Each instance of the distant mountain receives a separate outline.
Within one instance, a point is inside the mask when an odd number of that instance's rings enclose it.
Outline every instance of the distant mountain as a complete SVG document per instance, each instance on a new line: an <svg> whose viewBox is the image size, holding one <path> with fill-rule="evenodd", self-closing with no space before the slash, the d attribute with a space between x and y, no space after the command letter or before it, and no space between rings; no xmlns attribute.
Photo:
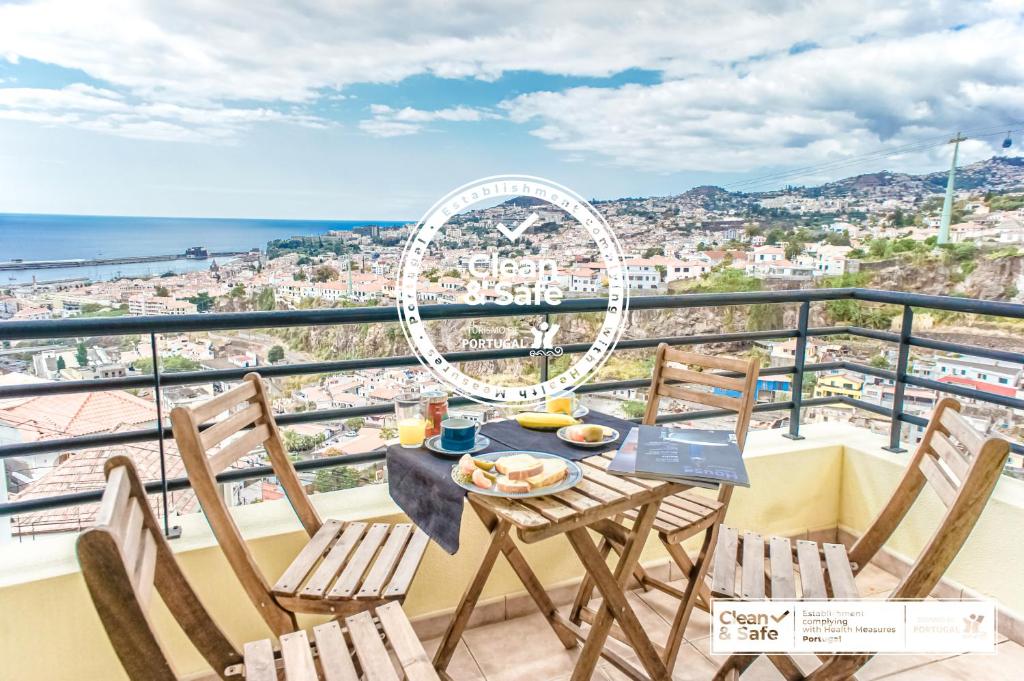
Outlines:
<svg viewBox="0 0 1024 681"><path fill-rule="evenodd" d="M863 174L808 188L800 188L792 192L809 196L846 196L869 193L926 195L945 192L948 170L919 175L882 171L877 173ZM1024 188L1024 157L993 157L958 168L956 184L957 189L993 191L1005 191ZM780 192L762 192L762 194L776 194Z"/></svg>

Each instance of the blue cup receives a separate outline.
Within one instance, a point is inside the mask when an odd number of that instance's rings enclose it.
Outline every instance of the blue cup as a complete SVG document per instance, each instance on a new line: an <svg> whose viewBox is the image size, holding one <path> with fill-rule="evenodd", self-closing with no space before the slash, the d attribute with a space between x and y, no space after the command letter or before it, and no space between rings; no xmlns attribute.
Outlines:
<svg viewBox="0 0 1024 681"><path fill-rule="evenodd" d="M468 451L473 448L479 426L471 420L460 418L450 418L441 421L441 446L446 450L456 452Z"/></svg>

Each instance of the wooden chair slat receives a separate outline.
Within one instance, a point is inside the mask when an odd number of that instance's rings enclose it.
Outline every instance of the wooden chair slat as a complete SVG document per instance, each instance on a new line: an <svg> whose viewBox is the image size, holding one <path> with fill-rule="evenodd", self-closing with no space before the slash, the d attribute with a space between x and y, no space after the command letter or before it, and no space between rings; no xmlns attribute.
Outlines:
<svg viewBox="0 0 1024 681"><path fill-rule="evenodd" d="M518 527L544 527L549 525L551 521L532 509L505 498L485 496L476 497L481 504L487 506L501 514Z"/></svg>
<svg viewBox="0 0 1024 681"><path fill-rule="evenodd" d="M243 649L244 659L245 681L278 681L273 648L270 640L264 639L246 643Z"/></svg>
<svg viewBox="0 0 1024 681"><path fill-rule="evenodd" d="M300 593L301 597L321 599L342 569L348 557L357 545L360 538L368 526L366 522L352 522L347 525L324 559L320 563Z"/></svg>
<svg viewBox="0 0 1024 681"><path fill-rule="evenodd" d="M829 543L822 543L823 550L833 597L840 599L854 599L859 596L845 546L841 544Z"/></svg>
<svg viewBox="0 0 1024 681"><path fill-rule="evenodd" d="M359 677L356 670L340 626L336 620L313 627L314 637L317 644L318 656L325 681L358 681Z"/></svg>
<svg viewBox="0 0 1024 681"><path fill-rule="evenodd" d="M212 425L200 433L200 438L204 447L211 448L215 446L231 435L254 423L260 416L262 412L260 405L256 404L249 404L246 408L230 415L229 417Z"/></svg>
<svg viewBox="0 0 1024 681"><path fill-rule="evenodd" d="M662 375L663 380L671 380L704 385L740 393L744 388L744 379L726 376L710 372L700 372L669 366L665 366Z"/></svg>
<svg viewBox="0 0 1024 681"><path fill-rule="evenodd" d="M384 523L374 523L364 536L358 547L327 596L329 599L348 598L354 594L368 566L388 533L389 525Z"/></svg>
<svg viewBox="0 0 1024 681"><path fill-rule="evenodd" d="M941 426L951 435L964 444L971 453L977 453L983 445L985 440L984 436L978 433L964 417L957 410L948 408L941 411L939 418Z"/></svg>
<svg viewBox="0 0 1024 681"><path fill-rule="evenodd" d="M671 521L679 525L687 525L699 522L703 516L688 510L662 503L659 508L658 515L667 519L671 519Z"/></svg>
<svg viewBox="0 0 1024 681"><path fill-rule="evenodd" d="M723 505L715 500L704 498L695 494L689 494L685 492L667 497L663 501L663 506L669 506L687 511L695 515L700 519L719 512Z"/></svg>
<svg viewBox="0 0 1024 681"><path fill-rule="evenodd" d="M390 657L380 638L376 627L370 614L363 612L345 619L351 641L356 653L366 681L400 681L391 663Z"/></svg>
<svg viewBox="0 0 1024 681"><path fill-rule="evenodd" d="M738 398L714 393L709 391L705 392L687 389L679 385L670 385L663 382L658 385L658 391L662 396L694 403L712 406L738 412L742 409L742 401Z"/></svg>
<svg viewBox="0 0 1024 681"><path fill-rule="evenodd" d="M281 648L281 655L287 681L318 681L316 668L307 634L302 629L293 633L283 635L279 637Z"/></svg>
<svg viewBox="0 0 1024 681"><path fill-rule="evenodd" d="M317 562L328 550L343 527L343 522L334 518L325 522L317 533L303 548L274 585L273 590L277 594L293 596L299 589Z"/></svg>
<svg viewBox="0 0 1024 681"><path fill-rule="evenodd" d="M243 381L241 385L206 402L193 408L192 413L197 424L202 424L219 414L244 401L251 400L256 394L256 386L248 381Z"/></svg>
<svg viewBox="0 0 1024 681"><path fill-rule="evenodd" d="M764 563L765 553L764 538L759 534L751 532L745 532L743 536L743 546L741 595L745 598L758 599L765 598L765 568Z"/></svg>
<svg viewBox="0 0 1024 681"><path fill-rule="evenodd" d="M929 444L931 449L939 458L952 472L956 477L958 482L964 480L967 475L970 463L944 433L936 431L933 434Z"/></svg>
<svg viewBox="0 0 1024 681"><path fill-rule="evenodd" d="M797 540L797 554L803 599L825 599L827 595L823 574L821 560L817 544L813 541Z"/></svg>
<svg viewBox="0 0 1024 681"><path fill-rule="evenodd" d="M422 559L429 541L429 536L417 527L402 557L391 578L384 590L384 597L395 597L406 594Z"/></svg>
<svg viewBox="0 0 1024 681"><path fill-rule="evenodd" d="M250 452L267 441L270 436L270 429L265 423L247 431L239 437L226 444L210 457L210 465L212 472L216 474L224 470L242 456Z"/></svg>
<svg viewBox="0 0 1024 681"><path fill-rule="evenodd" d="M792 547L790 539L786 537L774 536L770 538L769 547L771 597L775 599L796 599L795 580L792 553Z"/></svg>
<svg viewBox="0 0 1024 681"><path fill-rule="evenodd" d="M362 599L379 597L387 580L391 575L403 552L413 529L412 524L404 523L394 525L387 539L362 583L356 597Z"/></svg>
<svg viewBox="0 0 1024 681"><path fill-rule="evenodd" d="M137 564L142 541L143 521L143 513L142 502L133 498L128 505L127 516L123 531L123 540L121 544L122 551L126 564L134 568Z"/></svg>
<svg viewBox="0 0 1024 681"><path fill-rule="evenodd" d="M731 597L735 595L735 584L737 565L738 534L736 529L724 525L719 528L717 544L714 554L712 582L712 592Z"/></svg>
<svg viewBox="0 0 1024 681"><path fill-rule="evenodd" d="M679 364L703 366L728 371L745 372L748 366L748 361L728 357L709 355L666 347L664 356L666 361Z"/></svg>
<svg viewBox="0 0 1024 681"><path fill-rule="evenodd" d="M157 547L151 531L147 528L142 529L142 548L133 580L139 600L145 610L150 602L154 584L154 578L157 556Z"/></svg>
<svg viewBox="0 0 1024 681"><path fill-rule="evenodd" d="M933 489L946 507L952 506L957 497L957 486L938 465L935 458L930 455L926 454L920 458L919 467L922 473Z"/></svg>
<svg viewBox="0 0 1024 681"><path fill-rule="evenodd" d="M124 525L127 520L127 515L124 511L126 502L130 494L131 488L126 467L118 466L111 470L96 518L96 526L107 526L119 542L124 538Z"/></svg>
<svg viewBox="0 0 1024 681"><path fill-rule="evenodd" d="M376 613L400 665L408 681L436 681L438 677L423 647L406 616L399 605L394 602L377 607Z"/></svg>

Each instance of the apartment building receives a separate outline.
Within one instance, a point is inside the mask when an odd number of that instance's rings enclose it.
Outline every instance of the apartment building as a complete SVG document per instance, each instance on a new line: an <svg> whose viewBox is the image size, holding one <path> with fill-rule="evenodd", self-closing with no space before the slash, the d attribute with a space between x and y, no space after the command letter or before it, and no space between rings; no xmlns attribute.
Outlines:
<svg viewBox="0 0 1024 681"><path fill-rule="evenodd" d="M170 297L154 296L142 294L129 297L128 302L128 314L133 316L156 315L169 315L194 314L198 311L196 305L187 301L179 300Z"/></svg>

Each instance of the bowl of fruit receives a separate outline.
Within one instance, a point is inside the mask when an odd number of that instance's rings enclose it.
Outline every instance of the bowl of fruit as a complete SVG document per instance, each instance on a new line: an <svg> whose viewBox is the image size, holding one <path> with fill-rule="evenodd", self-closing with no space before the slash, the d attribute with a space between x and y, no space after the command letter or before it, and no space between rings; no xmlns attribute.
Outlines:
<svg viewBox="0 0 1024 681"><path fill-rule="evenodd" d="M618 440L620 436L618 431L609 427L595 424L580 424L561 427L556 433L557 437L568 444L584 448L598 448L606 446Z"/></svg>

